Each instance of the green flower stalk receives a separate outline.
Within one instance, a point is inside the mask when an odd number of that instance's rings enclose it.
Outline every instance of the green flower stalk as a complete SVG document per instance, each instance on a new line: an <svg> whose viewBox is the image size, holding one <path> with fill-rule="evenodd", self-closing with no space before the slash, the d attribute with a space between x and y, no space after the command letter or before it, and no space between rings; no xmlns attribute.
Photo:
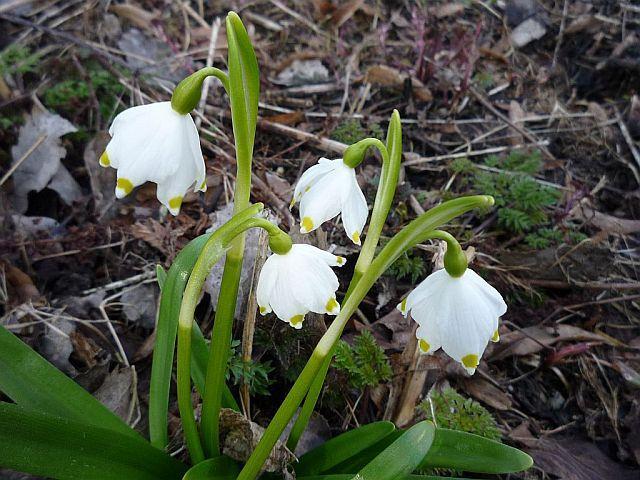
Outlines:
<svg viewBox="0 0 640 480"><path fill-rule="evenodd" d="M228 48L228 80L227 91L230 98L233 130L235 139L237 168L234 198L234 213L242 211L249 203L251 183L251 168L258 107L259 89L259 72L254 50L245 28L237 14L232 12L227 16L226 25ZM235 309L243 261L245 238L244 234L240 234L232 243L227 253L221 282L212 335L211 351L207 368L201 421L204 449L209 456L219 456L219 415L222 399L222 385L224 384Z"/></svg>
<svg viewBox="0 0 640 480"><path fill-rule="evenodd" d="M341 307L340 313L320 340L303 370L274 416L253 453L238 476L238 480L253 480L257 477L277 440L304 398L327 357L332 354L346 324L349 319L375 282L396 259L407 250L431 237L433 230L468 211L493 205L493 198L488 196L470 196L451 200L433 208L413 221L392 238L372 262Z"/></svg>

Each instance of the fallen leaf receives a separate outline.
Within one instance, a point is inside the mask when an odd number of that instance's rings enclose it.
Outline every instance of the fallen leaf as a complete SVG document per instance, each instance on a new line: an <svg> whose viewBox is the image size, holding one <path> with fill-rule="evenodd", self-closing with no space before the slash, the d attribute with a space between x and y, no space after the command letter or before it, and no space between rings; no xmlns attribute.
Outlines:
<svg viewBox="0 0 640 480"><path fill-rule="evenodd" d="M410 78L413 92L416 98L422 101L431 101L433 98L431 91L419 80L402 73L397 69L384 65L376 65L368 68L365 77L365 81L369 82L375 85L400 89L404 88L406 79Z"/></svg>
<svg viewBox="0 0 640 480"><path fill-rule="evenodd" d="M43 356L60 370L73 377L78 373L75 367L70 363L69 358L73 352L74 348L70 335L75 331L76 327L75 323L70 321L58 318L58 319L45 323L45 329L43 337L41 339L41 346L40 351Z"/></svg>
<svg viewBox="0 0 640 480"><path fill-rule="evenodd" d="M625 468L605 454L592 442L578 438L574 435L550 439L540 439L537 448L527 451L533 458L536 465L546 473L564 480L637 480L640 472Z"/></svg>
<svg viewBox="0 0 640 480"><path fill-rule="evenodd" d="M106 378L103 383L94 394L95 397L123 420L128 420L132 398L133 374L131 367L123 367L125 368L113 370Z"/></svg>
<svg viewBox="0 0 640 480"><path fill-rule="evenodd" d="M36 302L41 299L41 295L31 279L28 275L18 268L1 259L0 260L0 271L4 271L4 273L9 293L10 304L18 305L22 303L31 302Z"/></svg>
<svg viewBox="0 0 640 480"><path fill-rule="evenodd" d="M155 284L147 283L127 290L121 295L121 302L123 305L123 314L129 321L135 323L145 329L153 329L155 324L157 305L157 299L159 295L158 288Z"/></svg>
<svg viewBox="0 0 640 480"><path fill-rule="evenodd" d="M539 352L546 347L550 347L556 343L568 341L595 341L603 343L612 344L611 340L607 337L570 325L561 324L555 327L541 327L537 326L524 328L520 330L516 330L502 335L498 344L494 344L494 348L490 356L491 360L496 360L506 358L510 356L521 356L528 355Z"/></svg>
<svg viewBox="0 0 640 480"><path fill-rule="evenodd" d="M31 114L27 116L25 123L20 129L18 142L12 149L12 156L14 165L28 153L28 157L20 163L13 174L14 193L13 197L15 209L22 214L28 207L28 193L32 191L38 192L47 187L51 188L57 191L65 203L69 204L80 199L82 194L79 186L61 162L66 155L66 150L62 145L61 136L78 131L69 121L56 114L34 108Z"/></svg>
<svg viewBox="0 0 640 480"><path fill-rule="evenodd" d="M287 67L281 71L273 81L273 83L286 86L297 86L321 83L329 82L329 73L327 69L320 60L316 59L308 60L300 60L296 59Z"/></svg>
<svg viewBox="0 0 640 480"><path fill-rule="evenodd" d="M292 187L287 180L274 173L267 171L265 174L266 181L270 189L280 198L287 201L291 198L292 194Z"/></svg>
<svg viewBox="0 0 640 480"><path fill-rule="evenodd" d="M432 15L439 19L440 19L456 15L464 11L465 7L464 3L446 3L430 8L429 11Z"/></svg>
<svg viewBox="0 0 640 480"><path fill-rule="evenodd" d="M122 4L111 4L109 9L115 13L120 17L129 21L136 26L145 29L152 27L152 22L157 19L159 15L157 11L151 11L129 3Z"/></svg>
<svg viewBox="0 0 640 480"><path fill-rule="evenodd" d="M341 26L347 21L360 9L364 2L364 0L351 0L343 3L339 6L331 16L330 23L337 28Z"/></svg>
<svg viewBox="0 0 640 480"><path fill-rule="evenodd" d="M509 120L519 127L524 127L524 123L522 120L526 117L526 113L517 101L511 100L509 107ZM510 132L511 135L510 142L513 145L518 145L524 143L524 139L521 133L511 127Z"/></svg>
<svg viewBox="0 0 640 480"><path fill-rule="evenodd" d="M464 379L462 383L464 390L478 400L491 407L497 410L506 411L512 408L512 402L510 397L502 390L483 378L476 376L475 376Z"/></svg>
<svg viewBox="0 0 640 480"><path fill-rule="evenodd" d="M34 216L29 216L14 214L11 218L15 229L22 234L34 235L40 232L48 232L58 227L60 222L50 217Z"/></svg>

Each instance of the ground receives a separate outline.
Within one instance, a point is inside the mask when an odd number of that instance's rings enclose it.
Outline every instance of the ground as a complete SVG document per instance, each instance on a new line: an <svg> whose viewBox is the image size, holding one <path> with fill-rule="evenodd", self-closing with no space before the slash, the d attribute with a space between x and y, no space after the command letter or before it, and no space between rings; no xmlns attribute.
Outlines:
<svg viewBox="0 0 640 480"><path fill-rule="evenodd" d="M328 1L183 2L133 1L127 3L68 0L41 2L1 0L0 5L0 215L0 322L143 431L157 301L156 265L168 267L181 247L226 216L234 185L234 149L227 96L214 80L195 114L207 167L207 193L188 196L177 218L158 207L153 184L146 184L125 200L113 199L114 171L97 166L113 116L130 106L168 99L175 82L208 63L225 69L226 47L224 17L231 8L241 15L253 40L261 71L261 100L254 161L253 201L262 201L285 230L297 231L297 211L288 209L293 184L320 157L337 158L347 145L369 135L383 139L391 112L397 108L403 120L404 164L395 204L384 231L385 239L439 201L474 192L495 195L497 209L466 215L446 228L460 239L476 270L501 291L510 306L500 325L501 341L489 349L473 378L443 355L416 356L412 325L394 310L399 300L433 268L440 246L430 243L399 259L368 295L344 335L350 344L369 331L393 370L368 382L351 378L347 369L332 370L312 433L323 439L348 427L384 418L405 426L430 413L415 406L448 386L484 405L495 418L502 440L530 452L536 467L517 478L637 478L640 459L640 336L638 259L640 223L640 6L634 2L549 0L463 1ZM252 379L250 417L265 426L330 319L312 318L300 332L273 318L258 316L248 374L236 353L231 385ZM349 264L339 272L344 290L358 252L335 220L311 241L347 257ZM372 204L381 163L372 153L357 176ZM209 332L218 276L214 275L196 315L204 331ZM242 320L253 316L241 308L233 338L242 338ZM172 432L174 450L182 444L177 417ZM249 277L263 250L246 262ZM240 306L251 290L248 282Z"/></svg>

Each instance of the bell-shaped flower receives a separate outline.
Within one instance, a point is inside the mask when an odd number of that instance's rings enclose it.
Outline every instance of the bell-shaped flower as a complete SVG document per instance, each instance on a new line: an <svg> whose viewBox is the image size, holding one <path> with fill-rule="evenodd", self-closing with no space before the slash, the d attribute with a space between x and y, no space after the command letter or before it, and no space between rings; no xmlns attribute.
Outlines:
<svg viewBox="0 0 640 480"><path fill-rule="evenodd" d="M310 311L315 313L337 315L340 310L340 306L336 299L336 292L339 286L339 282L331 267L344 265L346 261L343 257L337 256L313 246L305 244L294 244L287 254L272 254L266 261L259 275L256 295L260 313L264 315L272 311L281 319L297 329L301 329L305 315Z"/></svg>
<svg viewBox="0 0 640 480"><path fill-rule="evenodd" d="M397 306L405 317L410 313L412 318L419 324L416 333L422 353L430 354L441 348L451 357L462 364L470 375L474 373L489 341L498 342L498 320L506 311L507 307L500 293L472 270L467 268L461 277L453 277L444 269L438 270L427 277Z"/></svg>
<svg viewBox="0 0 640 480"><path fill-rule="evenodd" d="M322 157L318 163L304 172L295 188L292 205L300 201L301 233L307 233L316 229L323 223L341 214L345 231L348 237L356 244L361 245L360 238L368 217L368 208L366 200L356 180L355 169L345 165L342 159L330 160Z"/></svg>
<svg viewBox="0 0 640 480"><path fill-rule="evenodd" d="M148 181L157 183L157 198L174 215L178 214L186 191L192 187L197 191L206 191L205 166L196 127L190 114L180 114L173 109L170 102L159 102L128 109L116 116L109 130L112 137L100 159L100 165L105 167L110 166L117 169L117 182L115 192L117 198L122 198L129 194L134 188Z"/></svg>

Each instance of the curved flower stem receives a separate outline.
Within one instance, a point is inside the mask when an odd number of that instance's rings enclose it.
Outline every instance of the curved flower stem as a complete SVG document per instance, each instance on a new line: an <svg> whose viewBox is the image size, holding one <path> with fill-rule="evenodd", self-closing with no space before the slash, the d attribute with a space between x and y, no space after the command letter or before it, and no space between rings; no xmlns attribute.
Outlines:
<svg viewBox="0 0 640 480"><path fill-rule="evenodd" d="M493 205L493 198L489 196L470 196L452 200L435 207L414 220L393 237L374 260L361 278L353 288L350 295L343 304L340 312L318 343L306 365L269 424L257 446L237 478L237 480L254 480L260 472L273 447L307 393L314 379L320 370L326 358L332 354L346 324L349 319L375 282L394 261L404 252L430 236L437 227L472 209Z"/></svg>
<svg viewBox="0 0 640 480"><path fill-rule="evenodd" d="M204 81L207 77L214 76L221 82L226 92L229 93L229 79L227 74L221 70L215 67L206 67L197 71L185 78L177 85L172 94L171 103L173 109L184 116L196 108L200 100L202 92L202 86Z"/></svg>
<svg viewBox="0 0 640 480"><path fill-rule="evenodd" d="M233 130L235 140L237 167L236 182L234 196L234 212L242 211L249 204L251 183L251 167L257 118L259 90L259 74L257 60L247 32L237 14L230 12L227 17L226 22L229 73L227 90L230 98ZM234 239L227 254L221 282L212 335L212 341L205 381L201 422L203 441L206 453L212 457L219 455L219 415L222 398L222 385L225 380L235 310L244 254L245 235L242 233Z"/></svg>
<svg viewBox="0 0 640 480"><path fill-rule="evenodd" d="M400 117L398 111L394 110L391 117L388 130L386 145L377 139L369 138L360 141L348 147L344 155L344 162L349 166L354 167L361 163L368 148L373 146L379 150L383 158L383 163L379 182L370 222L366 237L354 269L354 274L347 290L345 301L349 296L353 289L371 263L392 203L397 185L402 156L402 135ZM297 444L309 421L314 410L331 363L332 355L327 355L309 390L299 414L292 428L286 445L291 451L295 451Z"/></svg>
<svg viewBox="0 0 640 480"><path fill-rule="evenodd" d="M204 282L211 269L237 237L250 228L258 227L266 230L273 241L281 244L287 241L291 244L290 238L276 226L267 220L259 217L249 218L241 214L234 217L214 233L207 241L193 269L186 287L181 305L178 326L177 382L178 404L188 450L194 464L204 460L205 456L198 432L193 410L191 395L191 348L194 314ZM224 384L212 386L222 391ZM256 210L255 205L247 210ZM213 347L210 355L213 355ZM206 388L212 387L208 384ZM258 210L263 206L259 205Z"/></svg>

